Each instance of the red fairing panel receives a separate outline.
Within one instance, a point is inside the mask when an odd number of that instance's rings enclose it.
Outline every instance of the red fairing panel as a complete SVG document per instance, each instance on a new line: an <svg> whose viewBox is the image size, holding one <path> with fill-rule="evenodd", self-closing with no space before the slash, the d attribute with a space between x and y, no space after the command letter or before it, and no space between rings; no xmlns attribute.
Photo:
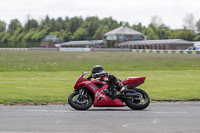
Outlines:
<svg viewBox="0 0 200 133"><path fill-rule="evenodd" d="M99 106L99 107L104 106L117 107L115 106L121 107L119 106L124 106L124 104L117 98L113 100L112 100L108 97L106 96L102 89L98 91L97 91L95 95L94 107L95 106Z"/></svg>
<svg viewBox="0 0 200 133"><path fill-rule="evenodd" d="M113 100L112 100L107 96L106 95L103 91L103 90L108 88L108 86L105 82L99 81L93 81L93 83L99 83L103 84L103 86L100 90L99 88L95 91L94 95L95 97L94 102L94 106L100 106L98 107L103 106L112 106L110 107L115 106L119 106L117 107L122 106L124 106L124 104L117 98ZM105 78L104 80L106 80Z"/></svg>
<svg viewBox="0 0 200 133"><path fill-rule="evenodd" d="M115 106L121 107L119 106L124 106L124 104L117 98L113 100L112 100L107 96L106 95L103 91L103 90L108 88L108 86L105 82L96 80L92 81L86 79L82 77L80 77L76 82L74 86L75 89L78 90L82 88L84 86L90 90L94 93L94 106L108 106L113 107L113 106L117 107ZM95 84L95 83L99 83L103 84L103 86L100 90Z"/></svg>
<svg viewBox="0 0 200 133"><path fill-rule="evenodd" d="M130 84L126 87L129 88L136 87L144 83L144 82L146 78L147 77L129 77L128 79L122 82L122 84Z"/></svg>
<svg viewBox="0 0 200 133"><path fill-rule="evenodd" d="M83 86L83 84L80 84L84 81L90 81L82 77L80 77L76 82L74 86L74 89L78 90L76 89L81 89Z"/></svg>

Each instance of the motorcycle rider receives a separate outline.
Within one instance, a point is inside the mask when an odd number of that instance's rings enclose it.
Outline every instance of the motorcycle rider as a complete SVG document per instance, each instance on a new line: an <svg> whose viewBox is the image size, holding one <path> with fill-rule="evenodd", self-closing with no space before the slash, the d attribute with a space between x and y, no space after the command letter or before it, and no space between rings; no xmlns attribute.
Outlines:
<svg viewBox="0 0 200 133"><path fill-rule="evenodd" d="M112 83L116 85L120 93L117 93L117 95L120 95L124 93L126 89L120 81L120 80L115 77L114 75L110 74L104 70L104 69L101 65L97 65L93 67L92 70L92 74L86 79L91 80L93 78L102 78L100 79L108 78L108 80Z"/></svg>

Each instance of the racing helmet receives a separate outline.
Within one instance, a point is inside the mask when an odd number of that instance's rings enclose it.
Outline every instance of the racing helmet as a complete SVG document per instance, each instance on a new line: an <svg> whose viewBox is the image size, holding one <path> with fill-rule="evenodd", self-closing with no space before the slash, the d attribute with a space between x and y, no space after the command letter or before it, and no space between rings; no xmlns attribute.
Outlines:
<svg viewBox="0 0 200 133"><path fill-rule="evenodd" d="M98 73L104 70L104 69L101 65L97 65L92 68L92 73Z"/></svg>

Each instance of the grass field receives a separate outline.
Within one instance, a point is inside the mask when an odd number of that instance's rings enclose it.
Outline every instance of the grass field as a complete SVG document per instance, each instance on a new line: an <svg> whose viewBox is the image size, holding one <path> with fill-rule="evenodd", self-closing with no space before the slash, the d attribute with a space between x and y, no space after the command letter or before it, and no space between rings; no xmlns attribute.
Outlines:
<svg viewBox="0 0 200 133"><path fill-rule="evenodd" d="M179 55L153 54L131 53L98 53L76 52L31 52L21 51L17 52L11 51L0 51L0 104L35 104L58 103L66 103L68 95L73 91L73 86L76 80L80 75L82 70L87 71L91 71L91 69L94 65L99 64L103 65L106 70L115 75L122 80L132 76L146 76L147 78L145 83L140 87L148 92L152 100L182 100L180 101L189 100L200 99L200 85L199 81L200 77L200 55Z"/></svg>
<svg viewBox="0 0 200 133"><path fill-rule="evenodd" d="M200 70L200 55L189 55L167 54L155 54L133 53L129 52L125 53L119 52L106 53L86 52L53 52L31 51L0 51L0 71L79 71L83 70L86 71L90 71L92 67L96 64L102 64L107 71L133 71L156 70Z"/></svg>

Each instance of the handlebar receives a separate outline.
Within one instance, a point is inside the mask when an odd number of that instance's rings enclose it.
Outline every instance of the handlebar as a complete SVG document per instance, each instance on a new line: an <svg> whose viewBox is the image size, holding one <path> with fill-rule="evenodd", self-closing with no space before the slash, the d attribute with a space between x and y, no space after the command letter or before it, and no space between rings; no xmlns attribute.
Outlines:
<svg viewBox="0 0 200 133"><path fill-rule="evenodd" d="M89 72L80 71L82 72L82 76L81 74L82 77Z"/></svg>

